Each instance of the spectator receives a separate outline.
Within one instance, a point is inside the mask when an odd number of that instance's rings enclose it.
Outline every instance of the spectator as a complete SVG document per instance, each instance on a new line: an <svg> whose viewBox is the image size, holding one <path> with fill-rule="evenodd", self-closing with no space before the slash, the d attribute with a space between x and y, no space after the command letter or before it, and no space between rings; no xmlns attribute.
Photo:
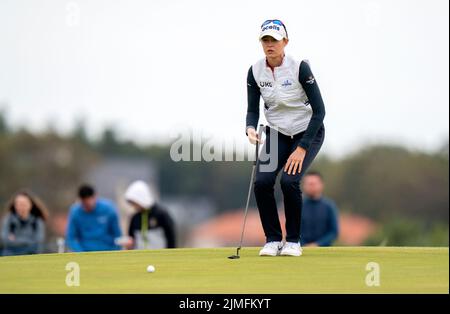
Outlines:
<svg viewBox="0 0 450 314"><path fill-rule="evenodd" d="M127 246L129 248L141 249L156 248L174 248L176 247L174 222L166 210L155 201L155 197L146 183L142 181L136 181L130 185L125 194L125 198L129 204L133 206L137 212L132 216L128 233L130 240Z"/></svg>
<svg viewBox="0 0 450 314"><path fill-rule="evenodd" d="M303 192L306 196L304 200L301 227L301 244L307 246L330 246L337 237L338 235L338 211L336 206L333 201L323 196L323 187L324 189L323 178L319 172L311 171L304 176L303 188Z"/></svg>
<svg viewBox="0 0 450 314"><path fill-rule="evenodd" d="M7 206L8 213L3 221L1 234L1 238L4 246L2 255L21 255L42 253L45 237L45 222L48 212L45 206L38 198L27 191L20 191L11 200Z"/></svg>
<svg viewBox="0 0 450 314"><path fill-rule="evenodd" d="M88 185L82 185L79 189L78 195L80 201L72 205L70 210L66 237L68 246L73 252L92 251L98 251L117 250L121 248L116 243L116 239L121 238L121 232L119 224L118 214L115 206L112 201L97 197L94 188Z"/></svg>

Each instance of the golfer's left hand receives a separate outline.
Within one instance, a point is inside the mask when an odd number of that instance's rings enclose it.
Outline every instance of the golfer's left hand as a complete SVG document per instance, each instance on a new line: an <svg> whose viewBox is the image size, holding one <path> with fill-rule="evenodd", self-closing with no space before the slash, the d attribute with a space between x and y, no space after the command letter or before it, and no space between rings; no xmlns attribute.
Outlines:
<svg viewBox="0 0 450 314"><path fill-rule="evenodd" d="M306 154L306 150L298 146L295 151L291 154L285 166L284 171L288 173L288 175L295 175L296 173L300 173L302 168L302 164Z"/></svg>

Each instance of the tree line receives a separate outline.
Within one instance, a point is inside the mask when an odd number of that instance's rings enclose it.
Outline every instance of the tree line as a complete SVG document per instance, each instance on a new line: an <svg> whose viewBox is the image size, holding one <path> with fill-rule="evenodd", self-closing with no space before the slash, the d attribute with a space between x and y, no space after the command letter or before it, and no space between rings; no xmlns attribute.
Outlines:
<svg viewBox="0 0 450 314"><path fill-rule="evenodd" d="M80 121L71 134L63 136L50 128L45 132L33 133L24 128L13 130L7 125L5 115L0 112L0 201L3 205L20 188L27 187L43 198L52 212L68 211L67 205L74 200L76 188L86 173L109 156L123 156L147 158L157 167L161 196L174 195L208 196L216 205L219 211L241 208L246 197L252 162L173 162L169 157L170 145L138 145L132 141L119 139L114 128L106 128L98 140L88 138L84 124ZM334 199L341 211L364 215L392 229L391 234L403 228L405 234L415 229L417 233L430 232L433 243L441 243L446 235L448 246L449 182L448 139L437 152L413 151L401 146L380 144L367 146L358 151L339 159L334 159L323 154L314 162L312 169L322 172L326 185L326 195ZM410 243L397 234L397 243ZM407 225L393 225L393 221L407 223ZM383 240L383 235L378 235L374 242ZM437 227L439 235L431 235ZM433 236L441 239L434 241Z"/></svg>

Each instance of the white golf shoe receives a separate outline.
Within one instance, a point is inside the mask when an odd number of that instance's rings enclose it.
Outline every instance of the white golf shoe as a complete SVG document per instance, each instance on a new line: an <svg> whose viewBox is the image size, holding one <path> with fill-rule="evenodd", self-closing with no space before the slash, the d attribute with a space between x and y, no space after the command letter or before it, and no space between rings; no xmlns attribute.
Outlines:
<svg viewBox="0 0 450 314"><path fill-rule="evenodd" d="M259 255L262 256L277 256L279 253L282 246L282 242L277 241L273 241L271 242L267 242L261 250L260 249Z"/></svg>
<svg viewBox="0 0 450 314"><path fill-rule="evenodd" d="M281 250L280 255L283 256L301 256L302 254L302 249L300 243L292 242L286 242Z"/></svg>

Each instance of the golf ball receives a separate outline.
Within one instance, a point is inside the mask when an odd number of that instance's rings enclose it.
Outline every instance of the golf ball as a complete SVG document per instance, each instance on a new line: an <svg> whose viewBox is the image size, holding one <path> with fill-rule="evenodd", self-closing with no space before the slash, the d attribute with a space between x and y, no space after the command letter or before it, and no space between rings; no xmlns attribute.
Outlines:
<svg viewBox="0 0 450 314"><path fill-rule="evenodd" d="M153 265L149 265L148 267L147 265L147 272L151 273L155 272L155 267Z"/></svg>

